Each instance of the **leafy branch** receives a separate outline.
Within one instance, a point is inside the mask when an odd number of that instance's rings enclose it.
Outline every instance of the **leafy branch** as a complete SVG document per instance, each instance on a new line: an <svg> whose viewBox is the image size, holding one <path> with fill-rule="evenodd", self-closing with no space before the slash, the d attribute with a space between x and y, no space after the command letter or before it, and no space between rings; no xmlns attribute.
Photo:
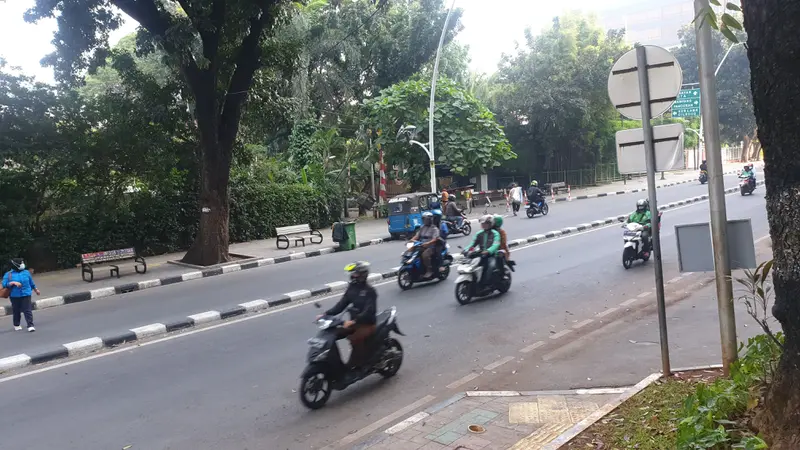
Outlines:
<svg viewBox="0 0 800 450"><path fill-rule="evenodd" d="M736 278L736 281L748 291L738 299L743 302L746 306L748 314L756 321L770 338L779 348L783 349L783 345L772 331L768 323L769 313L769 305L773 296L772 286L768 281L773 264L772 260L761 263L754 271L746 270L744 278Z"/></svg>
<svg viewBox="0 0 800 450"><path fill-rule="evenodd" d="M718 19L716 12L709 6L702 9L694 19L693 24L700 18L700 28L707 21L713 29L719 31L731 42L736 43L740 42L734 31L743 31L743 26L741 22L728 11L741 13L740 6L732 2L726 2L725 6L725 10ZM723 6L719 0L709 0L710 3L717 6Z"/></svg>

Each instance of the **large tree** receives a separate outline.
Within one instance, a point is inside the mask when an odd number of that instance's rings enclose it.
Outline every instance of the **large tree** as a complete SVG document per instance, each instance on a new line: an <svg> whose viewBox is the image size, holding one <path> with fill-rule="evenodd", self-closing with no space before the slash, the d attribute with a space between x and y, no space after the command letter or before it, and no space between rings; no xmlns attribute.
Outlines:
<svg viewBox="0 0 800 450"><path fill-rule="evenodd" d="M116 7L140 24L137 38L138 50L145 53L159 49L169 56L171 62L180 72L190 94L201 152L200 215L198 234L183 260L192 264L209 265L228 260L229 184L232 156L244 108L256 75L262 68L285 63L270 41L284 13L288 0L61 0L37 0L35 6L25 15L28 20L35 21L42 18L55 16L59 26L53 41L57 51L43 61L53 66L57 79L64 82L72 81L105 62L109 52L108 35L122 23Z"/></svg>
<svg viewBox="0 0 800 450"><path fill-rule="evenodd" d="M785 334L784 350L775 376L766 399L765 409L760 418L761 430L768 439L773 450L795 450L800 448L800 131L797 121L797 101L800 97L800 61L797 56L800 52L800 37L795 26L800 22L800 2L780 0L746 0L743 4L750 67L753 102L759 136L764 148L767 210L774 257L773 276L775 299L773 314L780 323Z"/></svg>

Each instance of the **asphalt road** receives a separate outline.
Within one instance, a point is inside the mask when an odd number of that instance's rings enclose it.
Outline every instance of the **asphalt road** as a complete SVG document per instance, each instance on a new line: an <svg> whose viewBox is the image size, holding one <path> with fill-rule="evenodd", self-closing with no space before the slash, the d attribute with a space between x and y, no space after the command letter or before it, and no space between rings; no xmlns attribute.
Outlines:
<svg viewBox="0 0 800 450"><path fill-rule="evenodd" d="M352 252L342 252L198 280L33 312L38 331L34 334L22 335L12 331L10 326L0 329L0 358L21 353L34 354L51 349L56 345L96 336L104 337L118 334L124 330L158 322L165 323L208 310L221 309L256 299L271 299L287 292L318 287L324 284L344 279L343 266L356 259L370 261L375 272L384 272L398 266L404 243L390 242L379 245L365 247ZM524 216L508 218L504 226L510 239L518 239L633 211L637 199L644 196L639 193L552 204L549 216L530 219ZM659 203L664 204L707 193L708 186L695 183L658 189ZM455 236L450 240L451 251L458 251L457 246L469 244L471 237ZM735 186L738 180L732 175L725 178L727 187ZM756 193L763 194L763 187ZM10 324L10 317L3 320Z"/></svg>
<svg viewBox="0 0 800 450"><path fill-rule="evenodd" d="M326 409L310 413L301 406L295 391L304 363L306 340L316 332L311 320L317 312L309 303L140 346L4 381L0 378L0 398L4 405L14 405L0 425L0 432L9 439L0 440L0 448L60 449L110 449L133 445L132 449L311 449L330 444L428 395L440 400L473 384L450 389L445 386L473 372L490 372L473 383L490 390L492 371L482 368L507 356L519 356L519 350L537 340L552 338L555 333L624 300L653 289L652 263L636 265L628 272L621 267L621 231L616 225L581 234L571 235L513 251L518 266L511 292L501 297L465 306L455 303L453 280L401 293L393 281L379 286L379 306L397 305L406 358L398 376L391 380L370 379L333 396ZM662 232L666 280L678 276L673 225L707 220L707 202L665 212ZM729 218L752 218L756 238L768 233L763 188L752 197L727 196ZM227 279L223 276L229 300L244 301ZM586 209L593 201L573 204ZM613 366L613 353L603 359ZM697 192L674 196L673 201ZM336 299L323 300L326 307ZM624 196L626 206L632 201Z"/></svg>

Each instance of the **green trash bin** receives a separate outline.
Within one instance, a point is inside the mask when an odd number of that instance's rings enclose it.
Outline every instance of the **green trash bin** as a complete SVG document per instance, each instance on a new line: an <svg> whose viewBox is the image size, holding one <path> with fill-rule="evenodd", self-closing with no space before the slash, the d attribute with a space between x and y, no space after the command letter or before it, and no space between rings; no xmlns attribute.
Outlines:
<svg viewBox="0 0 800 450"><path fill-rule="evenodd" d="M340 242L339 245L340 250L348 251L357 248L356 229L356 225L353 221L353 223L343 223L344 228L348 238L346 242Z"/></svg>

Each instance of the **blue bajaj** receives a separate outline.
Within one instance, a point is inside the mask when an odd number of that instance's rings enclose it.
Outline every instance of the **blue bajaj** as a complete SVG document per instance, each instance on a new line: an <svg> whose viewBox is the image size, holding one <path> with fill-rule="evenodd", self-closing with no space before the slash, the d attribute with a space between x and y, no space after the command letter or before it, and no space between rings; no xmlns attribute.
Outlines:
<svg viewBox="0 0 800 450"><path fill-rule="evenodd" d="M398 284L402 290L407 290L413 287L414 283L445 280L448 278L453 258L448 251L449 246L445 244L440 253L433 258L434 270L434 276L430 278L425 278L425 270L422 258L422 252L426 249L420 242L408 242L406 251L402 254L401 261L401 266L398 273Z"/></svg>

